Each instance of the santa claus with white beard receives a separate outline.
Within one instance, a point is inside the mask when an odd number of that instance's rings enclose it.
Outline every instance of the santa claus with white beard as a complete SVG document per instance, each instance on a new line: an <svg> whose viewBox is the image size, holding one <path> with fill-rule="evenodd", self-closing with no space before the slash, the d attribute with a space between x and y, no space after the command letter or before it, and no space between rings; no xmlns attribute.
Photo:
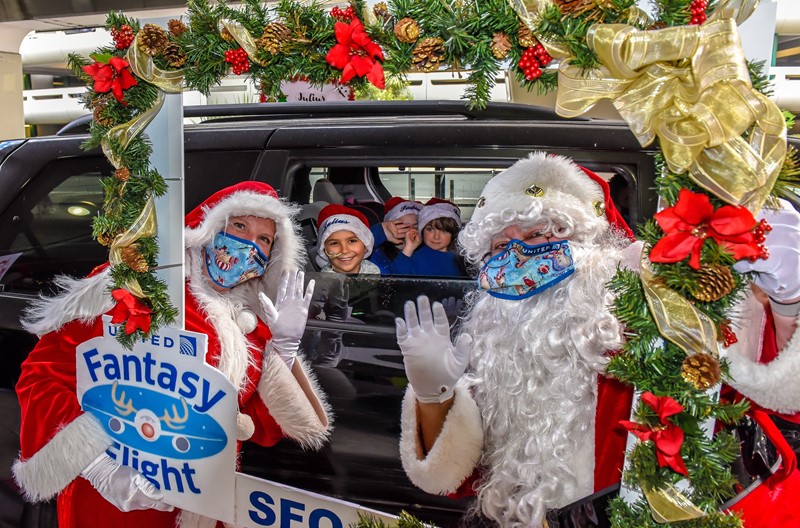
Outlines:
<svg viewBox="0 0 800 528"><path fill-rule="evenodd" d="M405 319L396 319L398 339L410 384L404 400L400 451L404 467L411 481L427 492L455 496L477 494L476 509L503 527L541 527L548 510L562 507L620 481L627 433L617 423L629 417L632 391L603 374L610 354L622 347L622 327L610 311L612 296L606 285L621 266L638 268L641 249L610 200L606 181L564 157L534 153L492 179L486 186L470 222L458 237L468 262L480 266L479 289L467 296L468 312L453 345L444 308L424 297L405 305ZM795 342L790 353L800 358L800 346ZM570 262L566 267L551 264Z"/></svg>

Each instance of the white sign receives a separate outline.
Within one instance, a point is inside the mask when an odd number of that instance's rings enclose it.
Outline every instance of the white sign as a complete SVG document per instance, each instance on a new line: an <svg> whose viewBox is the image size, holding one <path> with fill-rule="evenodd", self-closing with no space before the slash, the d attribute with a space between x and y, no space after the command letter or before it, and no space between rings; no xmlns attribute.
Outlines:
<svg viewBox="0 0 800 528"><path fill-rule="evenodd" d="M385 522L389 526L396 526L397 517L378 511L364 508L354 503L333 499L325 496L243 474L236 473L236 528L247 528L271 527L278 528L346 528L358 522L360 515L370 515Z"/></svg>
<svg viewBox="0 0 800 528"><path fill-rule="evenodd" d="M205 363L206 335L165 327L127 351L114 337L122 329L110 323L110 316L104 316L104 334L83 343L76 348L77 395L83 409L94 414L115 442L106 452L119 463L137 470L164 494L165 503L226 522L234 522L237 395L234 387L223 374Z"/></svg>
<svg viewBox="0 0 800 528"><path fill-rule="evenodd" d="M349 100L351 92L351 88L347 85L329 83L322 86L313 86L310 82L302 80L296 81L283 81L281 84L281 90L287 97L286 102L315 102L338 101L345 101Z"/></svg>

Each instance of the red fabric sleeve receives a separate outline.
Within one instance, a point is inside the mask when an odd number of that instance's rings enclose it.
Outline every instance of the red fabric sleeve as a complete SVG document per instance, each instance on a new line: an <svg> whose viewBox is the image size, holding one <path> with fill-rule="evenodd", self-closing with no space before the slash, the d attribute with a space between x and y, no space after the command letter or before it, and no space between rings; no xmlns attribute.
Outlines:
<svg viewBox="0 0 800 528"><path fill-rule="evenodd" d="M24 460L32 456L51 440L61 427L71 422L83 413L76 396L76 345L102 334L102 318L97 318L94 323L89 325L76 321L68 323L58 331L45 334L23 363L21 369L21 375L15 389L21 406L21 425L20 429L21 457Z"/></svg>
<svg viewBox="0 0 800 528"><path fill-rule="evenodd" d="M627 437L627 431L619 424L619 420L627 420L630 416L633 394L632 388L615 379L600 375L598 379L598 395L595 428L595 457L594 488L595 492L617 483L621 480Z"/></svg>

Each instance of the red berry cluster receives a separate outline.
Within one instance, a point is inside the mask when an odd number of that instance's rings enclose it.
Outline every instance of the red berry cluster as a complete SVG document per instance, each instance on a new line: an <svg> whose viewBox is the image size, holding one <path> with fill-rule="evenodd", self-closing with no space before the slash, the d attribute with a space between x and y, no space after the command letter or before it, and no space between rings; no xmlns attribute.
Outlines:
<svg viewBox="0 0 800 528"><path fill-rule="evenodd" d="M132 27L126 24L116 28L111 28L111 34L116 48L121 50L126 49L131 45L135 36Z"/></svg>
<svg viewBox="0 0 800 528"><path fill-rule="evenodd" d="M246 52L242 47L235 50L227 50L224 55L226 62L232 64L232 70L235 75L238 75L245 72L249 72L250 68L250 64L248 56Z"/></svg>
<svg viewBox="0 0 800 528"><path fill-rule="evenodd" d="M541 68L547 66L553 59L541 44L537 43L535 46L527 48L523 51L522 57L518 63L518 67L522 70L527 80L532 81L541 76L542 72Z"/></svg>
<svg viewBox="0 0 800 528"><path fill-rule="evenodd" d="M704 23L707 19L706 14L706 9L708 5L707 0L693 0L690 5L690 10L691 16L690 25L700 25Z"/></svg>
<svg viewBox="0 0 800 528"><path fill-rule="evenodd" d="M355 11L352 5L349 5L344 11L337 6L333 7L330 12L331 16L338 19L351 20L356 17Z"/></svg>
<svg viewBox="0 0 800 528"><path fill-rule="evenodd" d="M761 253L757 256L747 258L752 262L758 259L769 259L769 251L763 244L766 239L766 233L769 233L773 228L765 219L761 219L760 221L754 229L754 234L755 240L760 246Z"/></svg>
<svg viewBox="0 0 800 528"><path fill-rule="evenodd" d="M720 325L721 335L722 333L723 346L726 348L733 344L738 342L738 339L735 333L730 329L729 323L725 322Z"/></svg>

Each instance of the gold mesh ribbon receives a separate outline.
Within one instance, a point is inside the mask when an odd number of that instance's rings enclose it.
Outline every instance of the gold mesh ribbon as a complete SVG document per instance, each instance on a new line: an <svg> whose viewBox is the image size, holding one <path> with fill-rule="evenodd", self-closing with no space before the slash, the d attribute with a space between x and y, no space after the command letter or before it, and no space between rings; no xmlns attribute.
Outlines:
<svg viewBox="0 0 800 528"><path fill-rule="evenodd" d="M509 4L524 24L533 31L536 37L541 43L549 54L554 58L564 58L570 56L565 47L560 46L555 43L536 34L536 21L544 10L553 3L552 0L507 0Z"/></svg>
<svg viewBox="0 0 800 528"><path fill-rule="evenodd" d="M655 276L649 266L647 256L643 253L640 268L640 277L648 306L661 335L679 347L688 355L703 352L717 357L717 333L715 325L707 316L698 310L685 298L667 286Z"/></svg>
<svg viewBox="0 0 800 528"><path fill-rule="evenodd" d="M126 60L129 62L131 69L135 75L156 86L162 91L168 93L181 93L183 89L184 69L168 70L163 70L156 65L151 56L141 50L138 45L137 39L134 39L126 54Z"/></svg>
<svg viewBox="0 0 800 528"><path fill-rule="evenodd" d="M654 520L659 523L665 523L676 522L694 519L705 516L705 513L696 506L683 494L670 484L664 484L662 488L655 490L651 488L643 488L643 492L647 500Z"/></svg>
<svg viewBox="0 0 800 528"><path fill-rule="evenodd" d="M625 24L597 24L590 29L586 42L597 54L603 67L585 73L566 59L560 64L556 111L563 116L572 117L583 114L603 98L610 99L642 145L648 145L658 136L669 169L678 173L687 171L692 180L728 203L745 206L755 214L763 205L777 177L786 153L786 128L781 112L775 104L752 88L735 21L730 18L695 26L674 27L653 31L640 31Z"/></svg>
<svg viewBox="0 0 800 528"><path fill-rule="evenodd" d="M123 233L116 236L110 247L109 259L111 266L117 266L123 262L122 255L122 250L141 239L155 236L157 232L157 224L154 198L150 196L139 215L130 227ZM135 279L128 282L125 286L132 294L143 299L145 295L139 283Z"/></svg>
<svg viewBox="0 0 800 528"><path fill-rule="evenodd" d="M105 155L116 169L122 165L120 156L116 154L111 146L111 140L115 140L118 144L119 151L124 151L132 139L139 135L152 121L158 113L163 105L164 99L163 92L158 91L156 100L152 106L129 121L111 128L101 142L101 147Z"/></svg>
<svg viewBox="0 0 800 528"><path fill-rule="evenodd" d="M257 63L262 66L266 66L267 62L258 59L258 47L253 37L245 27L238 21L222 19L219 23L219 30L226 29L232 35L235 40L244 50L252 61Z"/></svg>

